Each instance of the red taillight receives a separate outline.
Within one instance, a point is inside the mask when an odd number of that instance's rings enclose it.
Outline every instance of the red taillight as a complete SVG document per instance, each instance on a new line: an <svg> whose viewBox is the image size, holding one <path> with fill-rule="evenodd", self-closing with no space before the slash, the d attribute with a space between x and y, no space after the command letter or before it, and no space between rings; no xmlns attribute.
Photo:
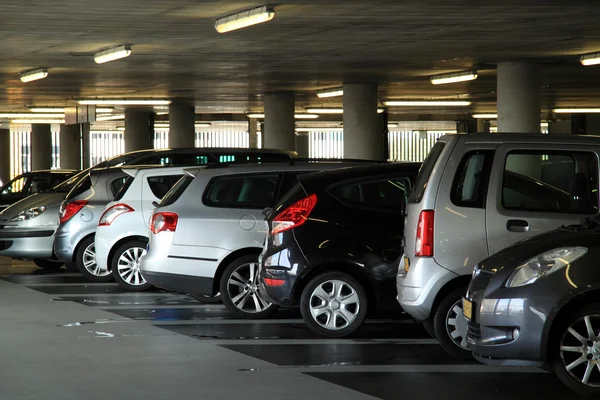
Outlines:
<svg viewBox="0 0 600 400"><path fill-rule="evenodd" d="M417 228L415 248L415 256L422 257L433 257L434 229L434 210L422 210L419 216Z"/></svg>
<svg viewBox="0 0 600 400"><path fill-rule="evenodd" d="M108 226L119 216L126 213L136 211L128 205L123 203L119 203L112 206L106 210L104 212L101 217L99 221L98 226Z"/></svg>
<svg viewBox="0 0 600 400"><path fill-rule="evenodd" d="M279 287L284 285L286 280L282 279L265 278L263 279L266 285L272 287Z"/></svg>
<svg viewBox="0 0 600 400"><path fill-rule="evenodd" d="M316 204L317 200L316 194L313 194L294 203L282 211L272 222L271 236L297 227L305 223Z"/></svg>
<svg viewBox="0 0 600 400"><path fill-rule="evenodd" d="M68 203L64 208L60 215L60 223L66 222L70 219L84 207L88 202L87 200L75 200L75 201Z"/></svg>
<svg viewBox="0 0 600 400"><path fill-rule="evenodd" d="M168 212L160 212L153 214L150 224L150 228L152 233L157 234L161 232L168 231L174 232L176 229L178 220L178 216L176 213Z"/></svg>

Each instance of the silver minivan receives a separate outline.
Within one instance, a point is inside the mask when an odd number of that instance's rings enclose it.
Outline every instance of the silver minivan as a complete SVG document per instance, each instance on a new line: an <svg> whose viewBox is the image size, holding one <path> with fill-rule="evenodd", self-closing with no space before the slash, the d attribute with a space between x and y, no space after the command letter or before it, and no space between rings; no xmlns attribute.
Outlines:
<svg viewBox="0 0 600 400"><path fill-rule="evenodd" d="M474 265L491 255L519 241L566 224L578 223L581 218L598 214L598 156L600 152L600 137L568 135L468 134L442 136L434 146L421 168L408 202L408 212L405 224L404 255L401 260L397 280L398 300L405 311L424 324L429 333L451 354L460 358L471 358L471 353L466 349L467 331L466 318L470 317L471 310L463 305L462 299L472 275ZM517 304L507 304L503 307L517 307Z"/></svg>

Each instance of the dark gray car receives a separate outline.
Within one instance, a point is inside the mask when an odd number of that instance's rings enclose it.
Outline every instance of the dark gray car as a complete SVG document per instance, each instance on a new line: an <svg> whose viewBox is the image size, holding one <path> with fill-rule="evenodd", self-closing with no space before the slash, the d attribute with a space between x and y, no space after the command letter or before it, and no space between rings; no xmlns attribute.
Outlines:
<svg viewBox="0 0 600 400"><path fill-rule="evenodd" d="M535 366L553 370L570 389L586 395L600 395L600 270L597 263L600 258L600 223L595 219L587 219L580 225L567 226L535 237L512 246L483 261L476 266L463 305L464 314L467 319L467 344L477 359L485 364Z"/></svg>

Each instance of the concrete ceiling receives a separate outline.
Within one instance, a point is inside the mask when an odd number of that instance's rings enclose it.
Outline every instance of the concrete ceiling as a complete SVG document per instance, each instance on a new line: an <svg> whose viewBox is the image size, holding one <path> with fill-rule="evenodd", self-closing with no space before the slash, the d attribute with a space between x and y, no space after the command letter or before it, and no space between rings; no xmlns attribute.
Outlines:
<svg viewBox="0 0 600 400"><path fill-rule="evenodd" d="M600 31L597 27L600 5L597 1L515 0L494 1L400 0L282 0L274 4L276 15L271 22L224 34L217 33L214 28L214 18L265 4L251 1L133 0L30 0L3 0L0 30L0 110L16 110L28 105L64 105L69 98L193 98L200 113L239 113L262 109L262 95L265 91L295 90L297 107L341 105L341 98L319 100L314 90L340 85L343 81L378 82L381 99L470 96L474 104L466 109L429 109L422 113L457 113L495 110L496 62L510 60L536 61L543 64L543 103L545 108L556 106L600 106L600 66L584 67L579 64L578 55L600 50ZM428 81L429 75L456 71L476 67L481 73L475 82L435 86ZM129 43L134 51L129 58L100 65L94 63L92 54L102 48ZM46 66L51 74L46 79L25 84L18 79L20 71Z"/></svg>

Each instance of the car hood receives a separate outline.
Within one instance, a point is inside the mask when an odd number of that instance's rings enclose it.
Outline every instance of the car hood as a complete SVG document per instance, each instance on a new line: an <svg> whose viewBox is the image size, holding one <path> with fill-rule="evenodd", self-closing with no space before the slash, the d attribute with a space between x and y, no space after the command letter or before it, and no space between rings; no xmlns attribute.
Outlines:
<svg viewBox="0 0 600 400"><path fill-rule="evenodd" d="M16 216L21 212L36 207L45 206L48 212L50 209L56 207L57 211L66 194L67 193L58 193L50 192L48 193L37 193L15 203L0 212L0 221L5 221Z"/></svg>
<svg viewBox="0 0 600 400"><path fill-rule="evenodd" d="M564 227L538 235L526 240L517 243L495 254L494 257L500 257L513 260L520 262L524 262L542 253L561 247L580 246L589 248L600 247L600 226L587 228L583 226L574 226Z"/></svg>

